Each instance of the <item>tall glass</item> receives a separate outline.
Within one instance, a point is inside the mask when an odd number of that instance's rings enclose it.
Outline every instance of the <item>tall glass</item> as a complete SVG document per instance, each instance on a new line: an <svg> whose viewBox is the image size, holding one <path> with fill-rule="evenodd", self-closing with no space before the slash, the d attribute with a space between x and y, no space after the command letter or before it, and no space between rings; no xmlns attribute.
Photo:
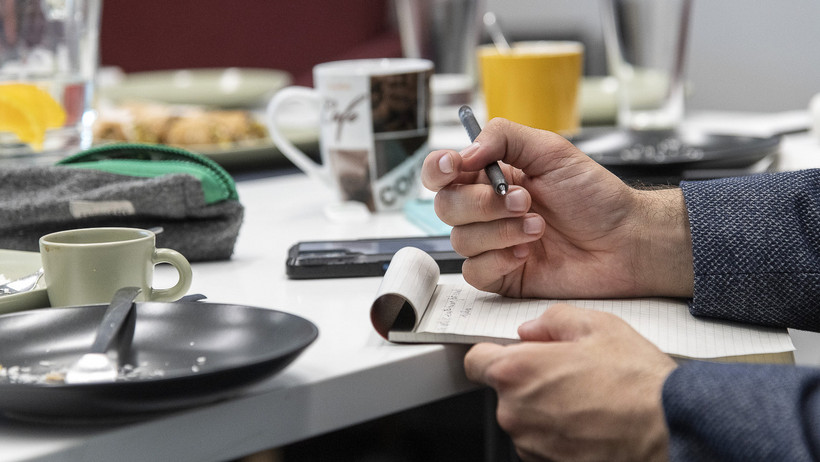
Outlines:
<svg viewBox="0 0 820 462"><path fill-rule="evenodd" d="M433 61L435 68L435 72L430 81L432 102L430 118L433 126L451 125L460 127L458 116L458 108L462 105L472 103L475 84L476 62L476 50L481 32L481 18L484 12L484 0L393 0L396 11L404 56L410 58L421 58Z"/></svg>
<svg viewBox="0 0 820 462"><path fill-rule="evenodd" d="M0 161L12 160L33 163L65 156L90 146L92 139L94 78L98 64L99 31L102 0L1 0L0 5Z"/></svg>
<svg viewBox="0 0 820 462"><path fill-rule="evenodd" d="M473 74L475 66L475 51L481 31L481 18L484 8L484 0L394 0L403 50L406 57L430 59L434 62L436 73L451 74Z"/></svg>
<svg viewBox="0 0 820 462"><path fill-rule="evenodd" d="M684 66L692 0L601 0L601 17L608 63L611 74L617 78L619 84L618 99L618 124L621 128L636 130L668 130L676 128L684 117L685 88L684 83Z"/></svg>

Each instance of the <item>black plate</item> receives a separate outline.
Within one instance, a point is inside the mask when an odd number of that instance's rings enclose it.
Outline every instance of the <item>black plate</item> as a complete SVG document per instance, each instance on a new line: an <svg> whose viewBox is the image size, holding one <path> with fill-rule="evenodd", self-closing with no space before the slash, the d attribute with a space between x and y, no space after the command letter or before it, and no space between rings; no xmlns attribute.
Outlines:
<svg viewBox="0 0 820 462"><path fill-rule="evenodd" d="M114 383L77 384L30 382L41 378L49 371L64 371L90 347L106 306L102 305L46 309L16 313L0 316L0 364L6 371L0 378L0 409L9 416L40 420L82 420L106 418L131 419L144 417L154 413L200 405L238 395L244 387L280 371L295 359L319 335L316 326L303 318L279 311L238 305L195 302L160 303L146 302L136 304L136 324L129 362L137 368Z"/></svg>
<svg viewBox="0 0 820 462"><path fill-rule="evenodd" d="M708 179L710 170L717 172L716 177L728 171L740 172L765 158L778 153L781 136L757 137L712 134L694 130L644 131L630 131L607 127L585 127L580 134L569 139L582 151L617 175L625 179L650 179L654 182L676 182L687 177L687 172L704 172L695 176Z"/></svg>

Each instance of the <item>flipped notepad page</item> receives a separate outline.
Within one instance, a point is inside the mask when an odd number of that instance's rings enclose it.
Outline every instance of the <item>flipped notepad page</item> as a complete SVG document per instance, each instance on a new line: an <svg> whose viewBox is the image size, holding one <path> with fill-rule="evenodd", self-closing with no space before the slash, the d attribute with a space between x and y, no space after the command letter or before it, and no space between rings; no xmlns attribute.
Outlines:
<svg viewBox="0 0 820 462"><path fill-rule="evenodd" d="M393 342L430 343L476 343L482 341L492 341L498 343L512 343L520 340L517 334L517 327L525 321L536 318L553 304L563 302L584 308L613 313L623 319L660 349L668 354L684 358L715 359L786 353L794 351L794 346L786 329L771 328L692 316L685 301L676 299L654 298L591 300L514 299L478 290L468 285L439 285L436 262L423 251L415 248L405 248L397 252L386 273L371 311L371 318L377 331ZM405 307L412 307L411 320Z"/></svg>

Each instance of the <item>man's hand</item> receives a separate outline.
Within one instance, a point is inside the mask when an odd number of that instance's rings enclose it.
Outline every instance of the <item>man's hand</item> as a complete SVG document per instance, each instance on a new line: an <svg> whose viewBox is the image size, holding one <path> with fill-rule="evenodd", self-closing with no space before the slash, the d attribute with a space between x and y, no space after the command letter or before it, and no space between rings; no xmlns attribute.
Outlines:
<svg viewBox="0 0 820 462"><path fill-rule="evenodd" d="M559 304L551 307L539 318L518 328L523 343L505 346L486 343L475 345L465 357L465 369L470 379L494 388L498 395L497 419L501 427L511 436L520 456L526 461L547 460L665 460L668 456L668 434L661 402L662 387L666 378L676 366L675 362L614 315Z"/></svg>
<svg viewBox="0 0 820 462"><path fill-rule="evenodd" d="M492 119L473 144L459 153L447 150L432 152L425 160L421 174L424 185L437 193L435 201L436 212L444 222L453 226L451 241L455 250L467 258L462 270L465 280L477 288L516 297L566 298L654 296L691 296L693 281L691 240L682 192L678 189L641 191L629 187L566 140L556 134L518 125L503 119ZM511 188L506 196L498 196L489 185L483 167L499 159L504 162L503 168Z"/></svg>

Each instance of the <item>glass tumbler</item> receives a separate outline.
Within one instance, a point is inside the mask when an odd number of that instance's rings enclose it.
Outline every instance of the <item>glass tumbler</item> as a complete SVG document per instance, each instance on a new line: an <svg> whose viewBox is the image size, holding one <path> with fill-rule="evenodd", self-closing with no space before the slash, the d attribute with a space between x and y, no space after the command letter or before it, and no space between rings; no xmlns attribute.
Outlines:
<svg viewBox="0 0 820 462"><path fill-rule="evenodd" d="M1 0L0 5L0 162L33 163L53 162L55 158L63 157L90 146L92 139L94 78L98 65L98 49L102 0Z"/></svg>

